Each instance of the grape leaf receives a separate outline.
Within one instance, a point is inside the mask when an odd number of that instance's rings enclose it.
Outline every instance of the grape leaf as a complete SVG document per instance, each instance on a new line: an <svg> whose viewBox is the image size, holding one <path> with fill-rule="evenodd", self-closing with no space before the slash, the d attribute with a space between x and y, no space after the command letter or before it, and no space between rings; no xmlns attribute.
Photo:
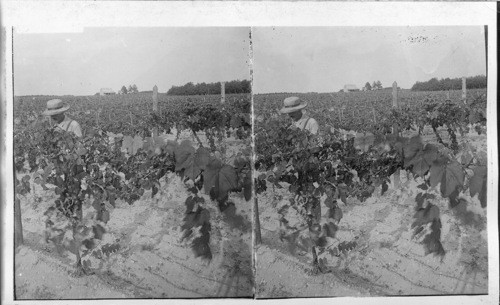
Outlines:
<svg viewBox="0 0 500 305"><path fill-rule="evenodd" d="M326 207L331 209L332 208L336 207L337 205L336 199L335 199L330 196L329 196L325 199L324 203Z"/></svg>
<svg viewBox="0 0 500 305"><path fill-rule="evenodd" d="M201 172L201 171L205 169L210 157L210 153L208 149L201 147L196 150L191 146L186 144L183 142L179 147L176 153L177 162L176 165L176 171L184 170L184 175L189 178L194 182Z"/></svg>
<svg viewBox="0 0 500 305"><path fill-rule="evenodd" d="M410 167L408 166L413 166L412 171L415 175L423 177L427 173L430 168L432 164L439 156L439 152L437 147L431 144L427 144L423 150L419 150L414 156L411 160L405 159L405 166Z"/></svg>
<svg viewBox="0 0 500 305"><path fill-rule="evenodd" d="M191 163L193 158L196 151L194 147L192 146L190 141L186 140L185 139L175 150L175 156L176 162L175 171L179 171L186 168Z"/></svg>
<svg viewBox="0 0 500 305"><path fill-rule="evenodd" d="M236 115L232 115L231 117L230 124L231 127L237 129L235 128L239 128L241 125L241 118Z"/></svg>
<svg viewBox="0 0 500 305"><path fill-rule="evenodd" d="M82 242L83 245L88 249L92 249L95 245L95 241L92 239L84 239Z"/></svg>
<svg viewBox="0 0 500 305"><path fill-rule="evenodd" d="M449 200L449 204L451 208L455 208L460 202L460 199L458 198L459 192L458 188L452 192L448 198Z"/></svg>
<svg viewBox="0 0 500 305"><path fill-rule="evenodd" d="M478 198L480 201L483 208L487 206L487 170L486 166L478 166L473 169L474 174L469 183L470 193L472 197L479 193Z"/></svg>
<svg viewBox="0 0 500 305"><path fill-rule="evenodd" d="M154 136L150 137L147 137L144 139L143 148L148 151L155 151L155 149L163 146L166 144L164 139L162 137L158 136Z"/></svg>
<svg viewBox="0 0 500 305"><path fill-rule="evenodd" d="M164 148L166 152L170 155L174 155L175 152L178 146L179 146L177 142L176 141L168 140Z"/></svg>
<svg viewBox="0 0 500 305"><path fill-rule="evenodd" d="M109 221L110 217L109 211L105 210L107 211L103 211L102 214L101 220L105 223L107 223Z"/></svg>
<svg viewBox="0 0 500 305"><path fill-rule="evenodd" d="M338 227L335 223L331 222L326 222L328 223L323 224L323 232L326 236L334 238L338 229Z"/></svg>
<svg viewBox="0 0 500 305"><path fill-rule="evenodd" d="M249 160L243 157L236 157L233 164L234 164L234 167L238 170L240 170L244 168L248 165L249 165Z"/></svg>
<svg viewBox="0 0 500 305"><path fill-rule="evenodd" d="M356 133L356 135L354 141L354 147L361 150L365 152L369 150L370 146L374 145L375 137L372 133L365 133L367 134L361 133Z"/></svg>
<svg viewBox="0 0 500 305"><path fill-rule="evenodd" d="M330 208L328 211L328 217L332 219L333 219L338 222L342 219L343 215L341 208L337 206L333 207L335 208Z"/></svg>
<svg viewBox="0 0 500 305"><path fill-rule="evenodd" d="M428 190L428 186L424 183L423 183L419 185L417 185L417 189L418 188L422 190Z"/></svg>
<svg viewBox="0 0 500 305"><path fill-rule="evenodd" d="M203 172L203 176L205 191L206 195L211 193L213 187L213 193L217 199L221 199L227 196L229 192L236 189L238 185L237 184L238 181L236 171L232 166L228 165L223 165L221 161L217 159L213 158L208 164L205 171Z"/></svg>
<svg viewBox="0 0 500 305"><path fill-rule="evenodd" d="M422 150L423 145L422 140L420 136L416 136L412 137L404 148L403 151L405 159L404 162L405 167L408 167L407 163L409 163L415 156L418 152Z"/></svg>
<svg viewBox="0 0 500 305"><path fill-rule="evenodd" d="M341 201L347 204L347 195L348 189L346 185L344 184L340 184L339 186L338 184L339 199L340 197Z"/></svg>
<svg viewBox="0 0 500 305"><path fill-rule="evenodd" d="M433 163L430 172L430 182L432 187L436 187L440 182L441 186L440 189L443 197L449 197L452 192L463 185L464 181L464 173L462 168L460 164L456 161L447 162L447 158L441 157Z"/></svg>
<svg viewBox="0 0 500 305"><path fill-rule="evenodd" d="M143 139L138 135L136 135L136 136L132 138L131 136L124 136L122 144L122 148L125 148L128 152L130 154L135 155L139 149L143 147Z"/></svg>
<svg viewBox="0 0 500 305"><path fill-rule="evenodd" d="M102 239L103 236L105 232L105 230L101 225L97 224L98 225L93 226L93 230L95 238L98 239Z"/></svg>

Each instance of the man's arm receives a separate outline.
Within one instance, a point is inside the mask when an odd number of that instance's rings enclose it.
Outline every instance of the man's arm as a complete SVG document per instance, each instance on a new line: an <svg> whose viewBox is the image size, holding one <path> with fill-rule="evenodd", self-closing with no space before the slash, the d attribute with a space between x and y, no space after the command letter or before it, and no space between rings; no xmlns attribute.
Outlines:
<svg viewBox="0 0 500 305"><path fill-rule="evenodd" d="M319 126L316 120L312 118L310 118L307 124L306 129L310 131L312 134L316 135L318 133L319 127Z"/></svg>
<svg viewBox="0 0 500 305"><path fill-rule="evenodd" d="M81 137L82 137L82 131L80 126L78 122L73 120L70 125L70 127L68 131L74 132L76 136Z"/></svg>

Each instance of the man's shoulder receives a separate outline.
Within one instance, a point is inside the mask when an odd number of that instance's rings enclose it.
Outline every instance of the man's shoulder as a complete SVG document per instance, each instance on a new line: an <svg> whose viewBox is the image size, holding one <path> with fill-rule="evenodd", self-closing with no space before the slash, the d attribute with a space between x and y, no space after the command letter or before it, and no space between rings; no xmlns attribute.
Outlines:
<svg viewBox="0 0 500 305"><path fill-rule="evenodd" d="M312 124L318 124L318 123L314 118L310 117L309 118L309 123Z"/></svg>
<svg viewBox="0 0 500 305"><path fill-rule="evenodd" d="M79 125L79 123L74 119L72 117L66 116L65 121L69 122L69 124L75 124Z"/></svg>

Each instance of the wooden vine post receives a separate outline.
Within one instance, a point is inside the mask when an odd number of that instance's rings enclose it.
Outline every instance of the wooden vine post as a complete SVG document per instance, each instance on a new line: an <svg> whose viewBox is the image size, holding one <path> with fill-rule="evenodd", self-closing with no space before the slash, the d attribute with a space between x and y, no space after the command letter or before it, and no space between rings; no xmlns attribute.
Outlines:
<svg viewBox="0 0 500 305"><path fill-rule="evenodd" d="M397 109L399 108L398 99L398 92L397 83L395 80L392 86L393 88L392 92L393 98L393 103L392 107ZM400 171L398 168L394 174L394 187L395 189L399 188L400 184ZM393 127L393 134L397 136L399 135L399 128L396 122L394 122Z"/></svg>
<svg viewBox="0 0 500 305"><path fill-rule="evenodd" d="M23 234L22 221L21 212L20 201L16 194L14 204L14 247L16 248L24 243Z"/></svg>
<svg viewBox="0 0 500 305"><path fill-rule="evenodd" d="M485 64L486 70L486 77L488 77L488 26L486 25L484 26L485 42L485 54L486 66Z"/></svg>
<svg viewBox="0 0 500 305"><path fill-rule="evenodd" d="M158 112L158 87L155 85L153 88L153 97L152 95L153 103L153 110L154 112Z"/></svg>
<svg viewBox="0 0 500 305"><path fill-rule="evenodd" d="M465 104L466 102L466 77L462 77L462 99Z"/></svg>
<svg viewBox="0 0 500 305"><path fill-rule="evenodd" d="M225 109L225 82L221 81L221 102L223 113ZM223 126L226 126L226 121L227 123L226 117L224 114L222 117L222 122ZM224 150L224 148L220 147Z"/></svg>
<svg viewBox="0 0 500 305"><path fill-rule="evenodd" d="M261 244L262 240L261 235L261 231L259 215L258 206L258 200L254 193L255 198L254 199L254 204L253 208L254 212L254 238L255 236L254 244L257 245Z"/></svg>
<svg viewBox="0 0 500 305"><path fill-rule="evenodd" d="M224 104L225 102L225 82L221 82L221 104Z"/></svg>
<svg viewBox="0 0 500 305"><path fill-rule="evenodd" d="M153 88L153 93L152 97L153 101L153 112L157 113L158 111L158 87L155 85ZM153 137L157 137L158 135L158 131L157 127L154 127L152 133L153 133Z"/></svg>

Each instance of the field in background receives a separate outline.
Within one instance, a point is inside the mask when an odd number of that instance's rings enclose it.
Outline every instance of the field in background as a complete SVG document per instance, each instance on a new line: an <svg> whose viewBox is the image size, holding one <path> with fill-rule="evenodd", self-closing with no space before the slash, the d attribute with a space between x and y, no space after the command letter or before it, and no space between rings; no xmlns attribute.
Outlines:
<svg viewBox="0 0 500 305"><path fill-rule="evenodd" d="M151 93L138 93L136 94L101 96L16 96L14 99L14 119L19 123L14 125L14 130L22 129L24 125L35 120L45 120L46 118L41 114L45 109L47 100L58 98L64 101L70 108L67 113L70 117L78 121L84 130L89 126L93 128L101 128L115 133L124 132L142 123L144 118L153 112L153 102ZM164 93L158 93L158 113L161 114L167 111L179 110L188 104L193 103L197 105L220 105L221 95L171 96ZM228 94L226 100L228 105L241 100L250 101L250 94Z"/></svg>
<svg viewBox="0 0 500 305"><path fill-rule="evenodd" d="M304 112L318 121L321 130L325 130L331 127L353 130L359 132L379 130L392 127L393 121L389 120L393 103L393 92L389 89L382 90L351 92L325 93L279 93L254 95L254 109L257 120L264 122L270 117L280 116L278 110L282 107L283 101L286 97L297 96L309 103ZM409 90L398 90L398 103L401 108L408 108L414 111L421 109L423 104L428 101L443 102L447 100L457 104L462 104L462 90L444 91L417 92ZM467 98L468 102L477 101L478 106L485 114L486 110L486 89L467 90Z"/></svg>

